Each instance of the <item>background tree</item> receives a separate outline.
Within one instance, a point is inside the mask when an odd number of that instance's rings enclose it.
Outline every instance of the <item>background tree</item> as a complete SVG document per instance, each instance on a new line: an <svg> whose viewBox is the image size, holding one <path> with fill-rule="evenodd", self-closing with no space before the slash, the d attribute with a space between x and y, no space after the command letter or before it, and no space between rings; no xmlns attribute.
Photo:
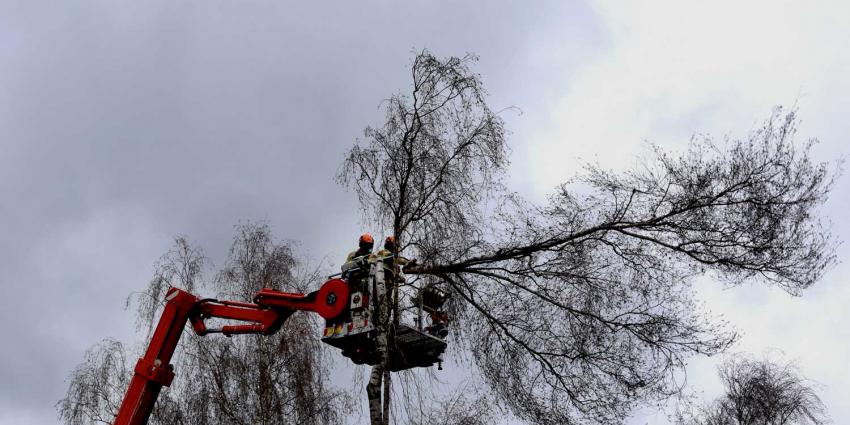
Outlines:
<svg viewBox="0 0 850 425"><path fill-rule="evenodd" d="M348 408L337 391L328 386L328 361L318 333L319 325L307 314L295 314L275 336L247 335L231 338L216 336L201 337L185 331L174 359L175 368L182 377L162 392L149 422L156 424L339 424ZM176 238L174 248L162 257L146 290L139 297L138 322L149 334L160 313L166 289L173 285L189 291L213 292L220 299L250 300L254 293L263 287L302 292L319 280L317 276L300 271L289 245L273 241L268 225L247 223L236 227L236 234L223 268L209 278L204 274L206 261L200 248L191 246L184 237ZM89 351L84 362L72 374L67 395L58 405L60 417L68 424L112 423L125 393L136 356L129 356L121 343L109 339Z"/></svg>
<svg viewBox="0 0 850 425"><path fill-rule="evenodd" d="M391 96L385 103L386 121L380 128L366 128L365 137L348 152L337 179L357 192L366 219L398 237L400 250L421 263L405 273L430 277L417 284L435 284L453 295L453 342L465 346L492 390L517 416L538 424L619 423L637 403L661 400L680 390L679 374L688 355L720 353L735 340L735 334L705 315L693 301L692 278L707 273L730 284L754 280L777 286L795 295L815 282L834 260L834 244L815 213L830 191L833 176L826 165L810 160L811 140L800 148L793 143L797 121L795 112L775 111L764 125L742 139L694 138L685 152L674 156L656 147L634 170L618 173L591 166L570 185L562 184L542 207L505 192L500 183L507 164L503 120L487 106L480 78L468 68L476 57L439 59L424 50L412 62L410 92ZM388 423L389 376L385 364L374 367L367 389L372 425ZM398 322L400 298L396 280L391 290L393 319L382 317L389 350L394 350L391 324ZM378 386L384 384L382 410Z"/></svg>
<svg viewBox="0 0 850 425"><path fill-rule="evenodd" d="M77 366L72 373L66 397L57 404L60 418L67 424L72 425L95 424L112 424L117 413L131 376L130 361L127 356L123 344L111 339L107 339L88 350L83 363Z"/></svg>
<svg viewBox="0 0 850 425"><path fill-rule="evenodd" d="M774 362L767 359L759 360L740 355L731 357L718 368L718 373L726 389L726 393L708 406L698 407L694 413L679 413L677 422L682 425L772 425L811 424L816 425L828 423L826 408L814 390L814 385L801 376L795 364Z"/></svg>

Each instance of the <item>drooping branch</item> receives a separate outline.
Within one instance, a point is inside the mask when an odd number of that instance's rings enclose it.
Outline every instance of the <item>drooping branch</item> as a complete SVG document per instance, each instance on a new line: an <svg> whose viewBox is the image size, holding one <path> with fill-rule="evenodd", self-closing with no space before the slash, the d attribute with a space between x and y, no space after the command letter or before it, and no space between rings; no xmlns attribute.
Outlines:
<svg viewBox="0 0 850 425"><path fill-rule="evenodd" d="M406 272L429 274L466 271L478 266L530 258L538 253L562 250L588 239L612 240L616 234L644 241L679 258L732 275L751 277L757 275L794 293L811 285L835 259L831 249L835 243L814 215L814 209L824 201L831 187L833 175L825 164L813 164L808 154L809 146L799 153L790 139L795 132L796 116L792 112L786 115L776 114L758 131L745 140L735 142L724 152L708 140L695 142L686 156L676 159L656 150L656 169L616 176L593 167L584 180L601 195L591 195L583 202L593 208L585 208L564 187L553 197L551 207L538 211L545 221L538 229L527 229L526 240L499 241L492 244L495 250L453 262L425 264ZM623 208L617 200L621 198L629 199Z"/></svg>

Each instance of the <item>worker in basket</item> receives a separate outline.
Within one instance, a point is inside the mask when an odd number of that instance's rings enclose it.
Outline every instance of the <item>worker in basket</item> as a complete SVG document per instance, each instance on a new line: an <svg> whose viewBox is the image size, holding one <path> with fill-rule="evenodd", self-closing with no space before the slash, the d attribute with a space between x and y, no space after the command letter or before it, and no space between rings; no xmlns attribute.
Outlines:
<svg viewBox="0 0 850 425"><path fill-rule="evenodd" d="M399 255L393 255L396 251L396 238L393 236L389 236L385 239L384 248L376 253L377 260L382 261L384 266L385 277L385 281L390 281L395 275L396 265L399 269L415 266L417 263L415 259L408 259ZM404 282L403 278L397 278L399 284Z"/></svg>
<svg viewBox="0 0 850 425"><path fill-rule="evenodd" d="M367 281L369 273L369 267L375 260L375 256L372 252L374 241L373 237L369 233L365 233L359 237L358 244L358 249L349 253L345 261L341 267L341 278L345 280L349 287L349 293L362 292L367 292ZM332 320L326 320L326 330L324 336L328 336L337 331L341 332L343 325L351 320L351 313L348 300L344 301L346 306L342 313Z"/></svg>
<svg viewBox="0 0 850 425"><path fill-rule="evenodd" d="M372 252L374 241L373 237L369 233L365 233L358 239L358 249L349 253L344 264L342 266L342 276L348 283L352 292L364 290L364 281L369 272L369 265L375 260L375 256Z"/></svg>

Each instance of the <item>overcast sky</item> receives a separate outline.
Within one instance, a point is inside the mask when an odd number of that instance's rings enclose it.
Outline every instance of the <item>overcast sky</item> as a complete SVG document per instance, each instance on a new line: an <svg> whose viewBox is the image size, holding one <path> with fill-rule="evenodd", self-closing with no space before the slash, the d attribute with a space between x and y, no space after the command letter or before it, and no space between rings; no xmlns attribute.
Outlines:
<svg viewBox="0 0 850 425"><path fill-rule="evenodd" d="M0 322L4 328L0 350L0 424L56 424L55 404L66 388L66 379L87 348L108 336L135 344L133 313L123 310L126 295L148 283L156 259L169 248L174 234L186 234L219 264L226 254L234 224L247 220L267 220L278 237L300 241L299 253L317 262L326 256L334 267L362 230L354 197L332 181L343 155L367 125L381 122L380 101L408 84L408 66L414 49L428 48L441 57L474 51L494 109L517 105L523 114L509 114L512 189L536 201L579 170L580 159L616 168L628 167L647 139L677 150L696 132L741 137L770 115L773 105L798 105L802 119L800 140L817 136L816 158L832 161L849 154L850 123L850 9L846 2L596 2L453 2L288 2L280 0L204 1L89 1L61 2L0 0ZM717 282L699 281L699 296L713 312L722 315L744 333L736 350L759 354L774 347L798 362L805 375L822 384L821 394L836 423L849 423L850 345L848 267L842 263L800 299L757 285L724 290ZM842 219L850 207L850 178L842 176L824 210L839 238L848 239L850 228ZM713 368L719 359L694 359L688 381L711 399L721 390ZM665 424L663 415L649 409L636 412L632 424ZM850 252L846 245L839 250L839 260Z"/></svg>

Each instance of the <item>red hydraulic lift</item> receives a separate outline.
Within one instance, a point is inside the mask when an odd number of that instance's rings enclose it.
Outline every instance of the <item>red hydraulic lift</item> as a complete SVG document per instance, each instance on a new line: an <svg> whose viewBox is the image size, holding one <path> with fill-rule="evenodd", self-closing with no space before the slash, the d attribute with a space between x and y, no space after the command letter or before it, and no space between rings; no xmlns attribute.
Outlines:
<svg viewBox="0 0 850 425"><path fill-rule="evenodd" d="M163 386L169 386L175 376L170 362L187 321L198 335L221 333L229 336L239 334L256 334L269 335L275 333L294 312L299 310L315 312L328 320L338 316L345 310L348 300L348 286L343 279L333 279L328 281L317 291L309 294L287 293L266 288L258 292L254 299L255 303L249 303L200 299L194 295L176 288L170 288L166 296L167 303L144 356L138 362L116 419L113 425L142 425L146 423ZM216 329L207 329L205 322L206 318L220 318L246 322L250 324L229 325Z"/></svg>
<svg viewBox="0 0 850 425"><path fill-rule="evenodd" d="M138 361L114 425L146 425L163 385L169 387L175 375L170 362L186 324L190 322L195 333L202 336L213 333L220 333L228 336L242 334L270 335L278 331L287 319L298 310L314 312L326 319L323 342L342 350L342 354L357 364L374 365L383 360L377 353L375 342L376 329L372 320L373 314L369 299L375 299L374 284L352 291L345 279L335 278L327 281L316 291L306 294L284 292L266 288L257 292L252 303L203 299L172 286L166 294L166 305L144 356ZM441 362L447 344L441 337L404 325L398 325L395 343L390 352L389 369L395 371L418 367L428 367ZM205 320L211 318L225 319L242 323L225 325L215 329L207 328Z"/></svg>

